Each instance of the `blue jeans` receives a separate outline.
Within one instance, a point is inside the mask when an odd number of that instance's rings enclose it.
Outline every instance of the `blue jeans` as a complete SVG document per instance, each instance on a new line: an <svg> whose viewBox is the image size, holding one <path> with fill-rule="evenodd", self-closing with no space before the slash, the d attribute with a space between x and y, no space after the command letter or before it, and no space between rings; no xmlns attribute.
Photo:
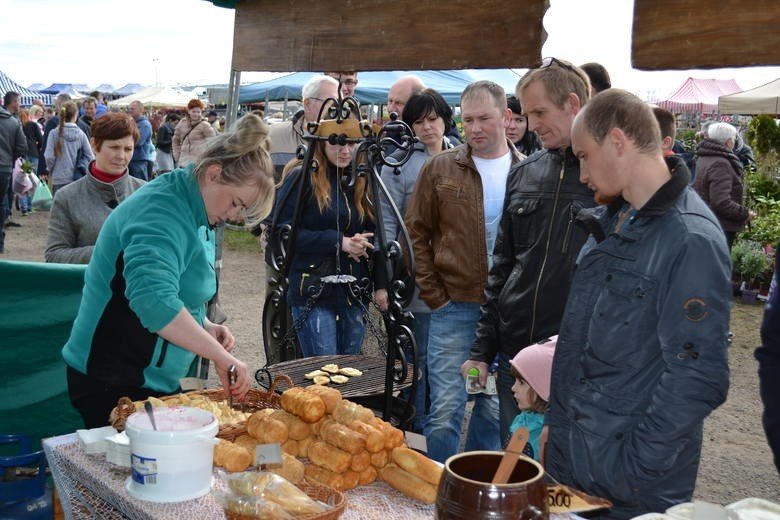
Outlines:
<svg viewBox="0 0 780 520"><path fill-rule="evenodd" d="M6 196L7 192L11 187L12 172L7 173L0 173L0 252L4 251L5 228L6 215Z"/></svg>
<svg viewBox="0 0 780 520"><path fill-rule="evenodd" d="M460 373L460 366L468 359L471 345L474 340L476 326L480 313L480 305L475 303L451 302L444 307L431 313L428 346L428 374L430 389L431 409L424 429L428 448L428 456L436 461L443 462L458 451L467 398L464 380ZM500 450L498 407L498 397L476 394L474 401L474 406L466 440L466 451L479 450Z"/></svg>
<svg viewBox="0 0 780 520"><path fill-rule="evenodd" d="M342 354L348 354L355 355L360 353L365 331L365 326L361 310L357 304L350 305L346 304L341 305L328 302L328 305L315 305L299 325L296 331L302 352L305 357ZM304 312L305 306L292 304L291 309L293 319L296 324Z"/></svg>
<svg viewBox="0 0 780 520"><path fill-rule="evenodd" d="M414 398L415 414L413 426L415 431L422 432L424 428L428 412L429 392L427 362L427 355L430 321L431 313L414 312L415 324L414 335L417 346L418 378L416 390L416 394ZM407 352L406 357L407 361L413 363L414 360L411 352Z"/></svg>
<svg viewBox="0 0 780 520"><path fill-rule="evenodd" d="M31 195L27 194L18 194L19 205L20 211L24 214L29 213L32 209L31 203L32 199Z"/></svg>
<svg viewBox="0 0 780 520"><path fill-rule="evenodd" d="M131 176L132 176L145 181L148 181L148 161L144 160L131 160L128 166L128 170Z"/></svg>
<svg viewBox="0 0 780 520"><path fill-rule="evenodd" d="M511 372L510 363L510 359L505 353L499 353L499 360L497 378L497 384L499 403L500 431L501 435L502 448L507 445L509 438L509 429L514 419L520 412L518 405L512 390L515 380Z"/></svg>

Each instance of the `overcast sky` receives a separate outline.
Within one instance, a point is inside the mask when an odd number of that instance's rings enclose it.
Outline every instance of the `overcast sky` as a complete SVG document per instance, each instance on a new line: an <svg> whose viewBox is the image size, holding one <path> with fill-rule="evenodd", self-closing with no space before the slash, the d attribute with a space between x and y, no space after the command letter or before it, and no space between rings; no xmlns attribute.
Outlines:
<svg viewBox="0 0 780 520"><path fill-rule="evenodd" d="M228 83L231 59L234 11L217 7L204 0L3 0L3 15L0 21L0 69L26 88L33 83L85 83L92 87L105 82L118 88L128 83L180 85ZM544 22L548 35L542 55L568 59L577 64L595 60L604 64L611 74L613 84L638 93L663 98L679 86L687 77L733 79L745 90L780 78L780 67L650 72L634 70L630 65L630 49L633 3L627 0L550 0L551 5ZM268 75L244 72L241 81L264 79ZM605 13L609 13L610 23L605 22Z"/></svg>

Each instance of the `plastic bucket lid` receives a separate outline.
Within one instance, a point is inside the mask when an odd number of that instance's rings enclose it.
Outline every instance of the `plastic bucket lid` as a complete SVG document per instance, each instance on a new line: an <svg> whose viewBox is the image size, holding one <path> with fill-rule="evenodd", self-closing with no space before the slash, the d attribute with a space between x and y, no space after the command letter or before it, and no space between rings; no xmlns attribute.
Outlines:
<svg viewBox="0 0 780 520"><path fill-rule="evenodd" d="M211 412L193 407L154 408L154 415L157 431L153 427L150 419L146 412L137 412L129 416L126 422L126 431L130 439L147 443L172 445L203 440L216 435L219 427L218 420Z"/></svg>

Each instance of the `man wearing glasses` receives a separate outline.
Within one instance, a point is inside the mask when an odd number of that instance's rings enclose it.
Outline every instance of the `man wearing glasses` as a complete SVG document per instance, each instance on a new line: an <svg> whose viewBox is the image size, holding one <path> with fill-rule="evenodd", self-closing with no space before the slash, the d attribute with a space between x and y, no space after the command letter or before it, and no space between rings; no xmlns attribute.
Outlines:
<svg viewBox="0 0 780 520"><path fill-rule="evenodd" d="M309 79L302 88L302 99L303 109L298 111L291 120L271 125L269 132L271 143L271 157L275 167L275 182L279 181L284 167L289 161L295 158L297 147L303 143L303 136L309 122L316 122L325 99L338 97L338 81L326 75L316 75Z"/></svg>
<svg viewBox="0 0 780 520"><path fill-rule="evenodd" d="M344 98L353 96L358 83L358 75L357 71L338 71L336 72L328 72L324 74L337 80L341 86L341 93Z"/></svg>
<svg viewBox="0 0 780 520"><path fill-rule="evenodd" d="M570 130L575 117L589 98L590 86L587 76L578 68L567 62L552 58L545 60L540 68L529 71L518 83L516 94L527 118L529 130L537 132L545 148L513 168L509 174L501 219L483 306L469 360L461 366L463 375L472 367L478 368L483 386L492 359L499 355L498 380L501 437L506 441L513 419L520 413L512 391L514 381L509 362L521 349L558 333L576 258L588 235L574 223L579 210L594 205L593 193L579 181L579 162L572 152Z"/></svg>

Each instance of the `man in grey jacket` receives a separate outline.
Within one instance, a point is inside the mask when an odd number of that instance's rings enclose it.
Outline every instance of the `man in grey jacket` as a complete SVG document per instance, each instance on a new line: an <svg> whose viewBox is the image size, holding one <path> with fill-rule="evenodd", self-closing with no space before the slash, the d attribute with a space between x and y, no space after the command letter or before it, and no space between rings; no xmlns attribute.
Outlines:
<svg viewBox="0 0 780 520"><path fill-rule="evenodd" d="M682 160L674 156L663 158L660 131L651 108L632 93L612 88L594 97L576 117L572 131L572 147L580 162L580 180L591 188L604 206L581 212L578 218L592 235L580 252L562 321L553 364L548 422L547 470L562 483L611 500L615 506L603 517L622 519L659 511L692 499L701 451L703 419L726 400L729 376L727 338L731 296L729 251L717 220L705 203L688 187L689 173Z"/></svg>
<svg viewBox="0 0 780 520"><path fill-rule="evenodd" d="M0 107L0 201L5 201L11 187L11 181L14 164L17 158L26 156L27 150L27 143L20 123L6 107ZM4 253L6 207L0 208L0 253ZM8 94L15 94L18 103L18 94L11 92L5 94L4 103L9 104L9 100L15 96Z"/></svg>

